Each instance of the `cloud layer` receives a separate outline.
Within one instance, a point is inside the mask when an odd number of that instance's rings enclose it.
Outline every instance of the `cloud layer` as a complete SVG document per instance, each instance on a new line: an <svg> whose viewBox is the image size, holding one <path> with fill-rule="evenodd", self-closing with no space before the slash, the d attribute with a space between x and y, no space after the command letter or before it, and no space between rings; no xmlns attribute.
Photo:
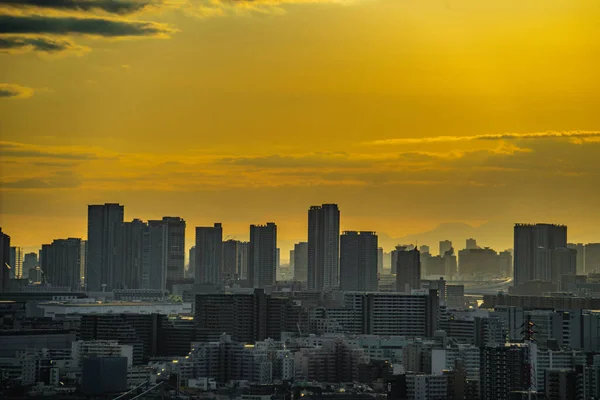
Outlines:
<svg viewBox="0 0 600 400"><path fill-rule="evenodd" d="M4 83L0 83L0 99L13 98L27 98L33 96L34 92L34 89L15 84ZM0 154L2 151L0 145Z"/></svg>
<svg viewBox="0 0 600 400"><path fill-rule="evenodd" d="M558 132L550 131L548 132L522 133L512 133L490 134L467 136L438 136L418 138L397 138L377 140L367 143L373 145L392 145L411 144L434 143L463 142L466 141L489 140L520 140L543 139L568 139L577 142L587 139L600 138L600 132L596 131L568 131Z"/></svg>

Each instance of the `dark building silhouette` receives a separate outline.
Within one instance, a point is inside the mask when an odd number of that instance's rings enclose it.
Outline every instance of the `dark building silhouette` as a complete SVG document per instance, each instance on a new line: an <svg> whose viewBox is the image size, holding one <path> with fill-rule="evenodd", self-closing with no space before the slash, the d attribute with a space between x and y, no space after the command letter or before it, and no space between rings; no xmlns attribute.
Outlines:
<svg viewBox="0 0 600 400"><path fill-rule="evenodd" d="M250 242L248 254L249 255L248 266L248 279L251 287L258 288L262 288L274 285L276 281L277 255L277 228L275 223L270 222L265 225L250 225Z"/></svg>
<svg viewBox="0 0 600 400"><path fill-rule="evenodd" d="M239 241L235 240L229 240L222 242L222 279L238 279L238 247Z"/></svg>
<svg viewBox="0 0 600 400"><path fill-rule="evenodd" d="M514 228L514 285L519 291L518 287L531 281L551 281L551 250L567 247L567 227L563 225L541 224L516 224Z"/></svg>
<svg viewBox="0 0 600 400"><path fill-rule="evenodd" d="M10 274L9 270L10 256L10 236L2 232L2 230L0 227L0 291L4 291L8 290L9 284Z"/></svg>
<svg viewBox="0 0 600 400"><path fill-rule="evenodd" d="M34 269L39 266L37 253L33 252L29 253L24 254L23 271L25 277L29 277L27 272L31 269Z"/></svg>
<svg viewBox="0 0 600 400"><path fill-rule="evenodd" d="M249 252L250 242L238 242L238 263L237 268L239 279L245 280L248 279L248 270L249 256Z"/></svg>
<svg viewBox="0 0 600 400"><path fill-rule="evenodd" d="M223 244L222 240L223 236L221 223L215 223L213 227L196 227L195 258L195 282L203 284L221 284L221 275L223 248Z"/></svg>
<svg viewBox="0 0 600 400"><path fill-rule="evenodd" d="M81 289L81 278L80 274L81 270L81 239L77 238L71 238L67 239L55 239L52 244L44 244L41 251L42 259L41 269L44 274L46 282L50 283L54 286L59 286L68 287L75 291Z"/></svg>
<svg viewBox="0 0 600 400"><path fill-rule="evenodd" d="M308 242L301 242L296 244L295 244L293 252L294 252L294 280L302 282L307 282L308 276Z"/></svg>
<svg viewBox="0 0 600 400"><path fill-rule="evenodd" d="M397 291L410 293L411 289L420 289L421 273L420 251L416 249L408 250L401 248L397 248L396 283L396 289Z"/></svg>
<svg viewBox="0 0 600 400"><path fill-rule="evenodd" d="M594 273L600 273L600 243L589 243L585 245L585 274Z"/></svg>
<svg viewBox="0 0 600 400"><path fill-rule="evenodd" d="M415 246L411 245L397 245L394 250L392 250L390 254L391 266L391 273L393 274L397 274L397 268L398 252L402 251L413 250Z"/></svg>
<svg viewBox="0 0 600 400"><path fill-rule="evenodd" d="M118 262L120 277L118 288L136 289L149 287L148 279L149 255L149 236L148 225L139 219L134 219L133 221L122 223L118 246Z"/></svg>
<svg viewBox="0 0 600 400"><path fill-rule="evenodd" d="M529 348L524 344L509 344L493 347L486 347L481 350L480 379L481 379L481 397L484 399L508 400L511 392L526 391L530 389L531 371L531 367L529 363Z"/></svg>
<svg viewBox="0 0 600 400"><path fill-rule="evenodd" d="M308 262L307 285L309 290L326 290L339 287L339 251L340 229L340 213L337 204L324 204L321 206L310 206L308 213Z"/></svg>
<svg viewBox="0 0 600 400"><path fill-rule="evenodd" d="M340 244L340 288L344 291L377 291L378 287L377 273L378 253L378 236L373 232L366 232L346 231L341 235Z"/></svg>
<svg viewBox="0 0 600 400"><path fill-rule="evenodd" d="M124 206L117 204L108 203L103 205L88 205L88 239L86 263L86 285L88 290L93 291L101 291L104 284L108 290L118 286L116 282L120 279L120 275L116 270L118 263L117 249L120 229L123 222L124 214Z"/></svg>
<svg viewBox="0 0 600 400"><path fill-rule="evenodd" d="M148 243L149 247L148 254L149 258L148 267L148 283L149 288L154 289L166 290L173 283L182 281L184 277L185 251L185 231L186 223L181 217L163 217L163 220L148 220Z"/></svg>
<svg viewBox="0 0 600 400"><path fill-rule="evenodd" d="M82 384L81 389L84 394L91 396L107 394L116 394L127 390L127 357L97 357L91 356L83 360L81 377Z"/></svg>

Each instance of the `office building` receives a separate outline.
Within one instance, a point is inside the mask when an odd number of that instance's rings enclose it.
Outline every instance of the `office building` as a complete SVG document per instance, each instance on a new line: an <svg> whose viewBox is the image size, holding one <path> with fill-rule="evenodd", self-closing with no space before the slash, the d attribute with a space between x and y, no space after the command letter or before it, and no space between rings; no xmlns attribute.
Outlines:
<svg viewBox="0 0 600 400"><path fill-rule="evenodd" d="M10 276L10 271L9 267L10 263L10 236L2 232L2 230L0 227L0 291L5 291L8 289Z"/></svg>
<svg viewBox="0 0 600 400"><path fill-rule="evenodd" d="M195 282L205 284L221 284L221 274L223 250L223 232L221 223L216 223L211 227L196 227L195 258Z"/></svg>
<svg viewBox="0 0 600 400"><path fill-rule="evenodd" d="M148 258L149 242L148 225L139 219L135 219L130 222L124 222L121 227L120 237L118 243L118 273L120 277L118 284L113 289L139 289L143 287L144 276L147 278L150 259Z"/></svg>
<svg viewBox="0 0 600 400"><path fill-rule="evenodd" d="M222 279L238 279L238 245L239 241L233 239L222 242Z"/></svg>
<svg viewBox="0 0 600 400"><path fill-rule="evenodd" d="M254 288L263 288L274 285L276 281L276 264L277 242L277 228L275 223L270 222L265 225L250 225L250 242L248 254L249 255L248 266L248 278L250 286Z"/></svg>
<svg viewBox="0 0 600 400"><path fill-rule="evenodd" d="M452 242L448 240L444 240L439 242L439 254L440 256L444 256L445 254L453 249Z"/></svg>
<svg viewBox="0 0 600 400"><path fill-rule="evenodd" d="M384 252L382 247L379 247L377 250L377 273L379 274L383 273L383 266L384 256Z"/></svg>
<svg viewBox="0 0 600 400"><path fill-rule="evenodd" d="M596 273L600 273L600 243L589 243L585 245L585 274Z"/></svg>
<svg viewBox="0 0 600 400"><path fill-rule="evenodd" d="M421 273L420 251L416 249L408 250L402 247L397 247L396 280L396 290L400 292L410 293L412 289L420 289Z"/></svg>
<svg viewBox="0 0 600 400"><path fill-rule="evenodd" d="M481 365L480 369L481 383L481 395L483 399L487 399L508 400L510 392L523 391L529 391L531 382L531 369L528 344L506 344L502 346L490 347L481 348Z"/></svg>
<svg viewBox="0 0 600 400"><path fill-rule="evenodd" d="M46 244L42 246L41 255L41 266L46 282L59 287L67 287L74 291L81 290L81 239L77 238L71 238L67 239L56 239L50 244Z"/></svg>
<svg viewBox="0 0 600 400"><path fill-rule="evenodd" d="M514 228L514 285L518 292L519 286L532 281L548 281L551 275L550 268L550 251L557 248L563 248L567 246L567 227L563 225L539 224L516 224Z"/></svg>
<svg viewBox="0 0 600 400"><path fill-rule="evenodd" d="M24 273L30 269L39 266L38 261L38 257L37 253L33 252L29 253L26 253L24 256L23 267Z"/></svg>
<svg viewBox="0 0 600 400"><path fill-rule="evenodd" d="M390 267L392 275L393 274L397 274L397 272L398 252L403 251L413 250L415 247L412 245L397 245L394 250L391 251L390 256L390 260L391 264Z"/></svg>
<svg viewBox="0 0 600 400"><path fill-rule="evenodd" d="M340 288L344 291L377 291L378 287L377 274L378 252L378 236L373 232L366 232L346 231L341 235L340 246Z"/></svg>
<svg viewBox="0 0 600 400"><path fill-rule="evenodd" d="M23 258L24 256L23 252L23 248L16 246L10 246L10 263L9 261L10 268L10 279L21 279L23 274Z"/></svg>
<svg viewBox="0 0 600 400"><path fill-rule="evenodd" d="M308 242L301 242L294 245L294 262L294 280L302 282L307 282L308 276Z"/></svg>
<svg viewBox="0 0 600 400"><path fill-rule="evenodd" d="M115 272L118 260L117 253L117 249L119 233L124 217L124 206L117 204L112 204L108 203L103 205L88 205L88 248L86 260L86 279L87 289L91 291L101 291L103 287L110 290L115 286L120 275Z"/></svg>
<svg viewBox="0 0 600 400"><path fill-rule="evenodd" d="M337 204L324 204L320 206L311 206L308 212L308 262L307 285L309 290L328 290L339 287L339 251L340 229L340 212Z"/></svg>
<svg viewBox="0 0 600 400"><path fill-rule="evenodd" d="M572 277L576 276L577 258L577 251L578 250L564 247L551 250L551 269L551 277L550 281L556 285L557 289L561 289L561 284L563 276Z"/></svg>
<svg viewBox="0 0 600 400"><path fill-rule="evenodd" d="M81 366L85 358L92 356L99 357L104 357L117 356L126 358L128 367L133 366L133 346L122 344L115 340L89 340L91 341L78 340L71 343L71 357L77 366Z"/></svg>

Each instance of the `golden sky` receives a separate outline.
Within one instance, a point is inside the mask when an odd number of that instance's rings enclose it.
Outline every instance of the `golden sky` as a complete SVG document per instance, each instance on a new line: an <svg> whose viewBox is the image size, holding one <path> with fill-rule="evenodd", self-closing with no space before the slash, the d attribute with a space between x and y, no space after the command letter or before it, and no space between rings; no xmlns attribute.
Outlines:
<svg viewBox="0 0 600 400"><path fill-rule="evenodd" d="M34 249L54 238L86 236L87 203L124 203L126 218L154 219L173 214L187 219L189 246L193 240L193 227L223 222L226 236L247 237L249 224L276 221L283 249L305 237L308 205L332 202L340 204L343 230L374 230L389 238L400 238L436 229L441 224L460 222L481 228L482 245L510 247L513 222L551 222L568 224L572 241L600 241L600 7L598 0L123 0L0 0L0 225L16 244Z"/></svg>

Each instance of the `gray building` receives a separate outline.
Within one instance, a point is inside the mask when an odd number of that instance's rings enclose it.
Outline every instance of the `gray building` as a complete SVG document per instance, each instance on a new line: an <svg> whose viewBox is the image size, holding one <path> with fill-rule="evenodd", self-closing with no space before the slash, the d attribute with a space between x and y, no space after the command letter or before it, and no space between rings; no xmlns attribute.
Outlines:
<svg viewBox="0 0 600 400"><path fill-rule="evenodd" d="M549 269L551 256L550 251L554 249L567 246L567 227L563 225L541 224L515 224L514 231L514 285L516 289L521 285L534 280L549 281L548 277L551 275Z"/></svg>
<svg viewBox="0 0 600 400"><path fill-rule="evenodd" d="M213 227L196 227L195 250L195 283L210 284L221 284L221 276L223 245L223 233L221 223L215 223Z"/></svg>
<svg viewBox="0 0 600 400"><path fill-rule="evenodd" d="M248 279L251 287L258 288L262 288L276 284L277 233L277 228L275 223L270 222L265 225L250 225L250 237L248 271Z"/></svg>
<svg viewBox="0 0 600 400"><path fill-rule="evenodd" d="M307 282L308 276L308 242L301 242L294 245L294 280L302 282Z"/></svg>
<svg viewBox="0 0 600 400"><path fill-rule="evenodd" d="M184 278L185 252L185 231L186 223L181 217L163 217L163 220L152 220L148 221L148 243L149 247L148 278L150 289L166 289L169 283L179 281Z"/></svg>
<svg viewBox="0 0 600 400"><path fill-rule="evenodd" d="M584 275L585 273L585 247L583 243L568 243L567 246L569 248L575 249L577 253L577 266L576 264L577 275Z"/></svg>
<svg viewBox="0 0 600 400"><path fill-rule="evenodd" d="M222 275L223 279L238 279L238 247L239 241L232 239L222 242Z"/></svg>
<svg viewBox="0 0 600 400"><path fill-rule="evenodd" d="M34 269L39 266L38 261L38 257L37 253L33 252L29 253L24 254L23 268L23 273L24 277L28 277L29 278L28 274L30 269ZM85 263L83 266L85 271Z"/></svg>
<svg viewBox="0 0 600 400"><path fill-rule="evenodd" d="M189 251L188 264L187 277L190 278L194 278L195 280L195 246L192 246Z"/></svg>
<svg viewBox="0 0 600 400"><path fill-rule="evenodd" d="M446 253L447 252L452 250L453 249L452 242L449 240L444 240L439 242L439 254L440 256L444 256Z"/></svg>
<svg viewBox="0 0 600 400"><path fill-rule="evenodd" d="M10 236L2 232L2 230L0 227L0 291L8 290L10 275L9 269L10 255Z"/></svg>
<svg viewBox="0 0 600 400"><path fill-rule="evenodd" d="M420 252L415 247L411 250L397 248L398 251L397 256L397 264L396 268L397 272L396 277L396 291L410 293L410 290L420 288L421 272Z"/></svg>
<svg viewBox="0 0 600 400"><path fill-rule="evenodd" d="M147 281L149 257L148 256L149 242L148 225L139 219L134 219L133 221L122 223L118 247L119 266L118 271L120 278L119 284L113 289L138 289L148 285Z"/></svg>
<svg viewBox="0 0 600 400"><path fill-rule="evenodd" d="M42 246L41 269L43 271L46 282L50 283L54 286L63 287L69 287L74 291L81 290L81 239L77 238L70 238L66 239L55 239L52 244L46 244Z"/></svg>
<svg viewBox="0 0 600 400"><path fill-rule="evenodd" d="M16 246L10 246L10 263L9 261L10 268L10 279L21 279L23 272L23 259L24 255L23 248Z"/></svg>
<svg viewBox="0 0 600 400"><path fill-rule="evenodd" d="M600 243L589 243L585 245L585 274L594 273L600 273Z"/></svg>
<svg viewBox="0 0 600 400"><path fill-rule="evenodd" d="M88 205L88 248L86 260L86 279L87 289L91 291L101 291L105 284L108 290L113 288L120 277L115 271L118 262L117 249L120 228L123 222L124 216L124 206L117 204L108 203L103 205Z"/></svg>
<svg viewBox="0 0 600 400"><path fill-rule="evenodd" d="M249 252L250 242L238 242L238 275L242 281L248 279Z"/></svg>
<svg viewBox="0 0 600 400"><path fill-rule="evenodd" d="M366 232L346 231L341 235L340 244L340 288L344 291L377 291L378 287L377 273L378 257L378 238L375 232Z"/></svg>
<svg viewBox="0 0 600 400"><path fill-rule="evenodd" d="M308 213L308 270L307 277L309 290L325 290L339 287L339 251L340 229L340 212L336 204L324 204L321 206L311 206Z"/></svg>

